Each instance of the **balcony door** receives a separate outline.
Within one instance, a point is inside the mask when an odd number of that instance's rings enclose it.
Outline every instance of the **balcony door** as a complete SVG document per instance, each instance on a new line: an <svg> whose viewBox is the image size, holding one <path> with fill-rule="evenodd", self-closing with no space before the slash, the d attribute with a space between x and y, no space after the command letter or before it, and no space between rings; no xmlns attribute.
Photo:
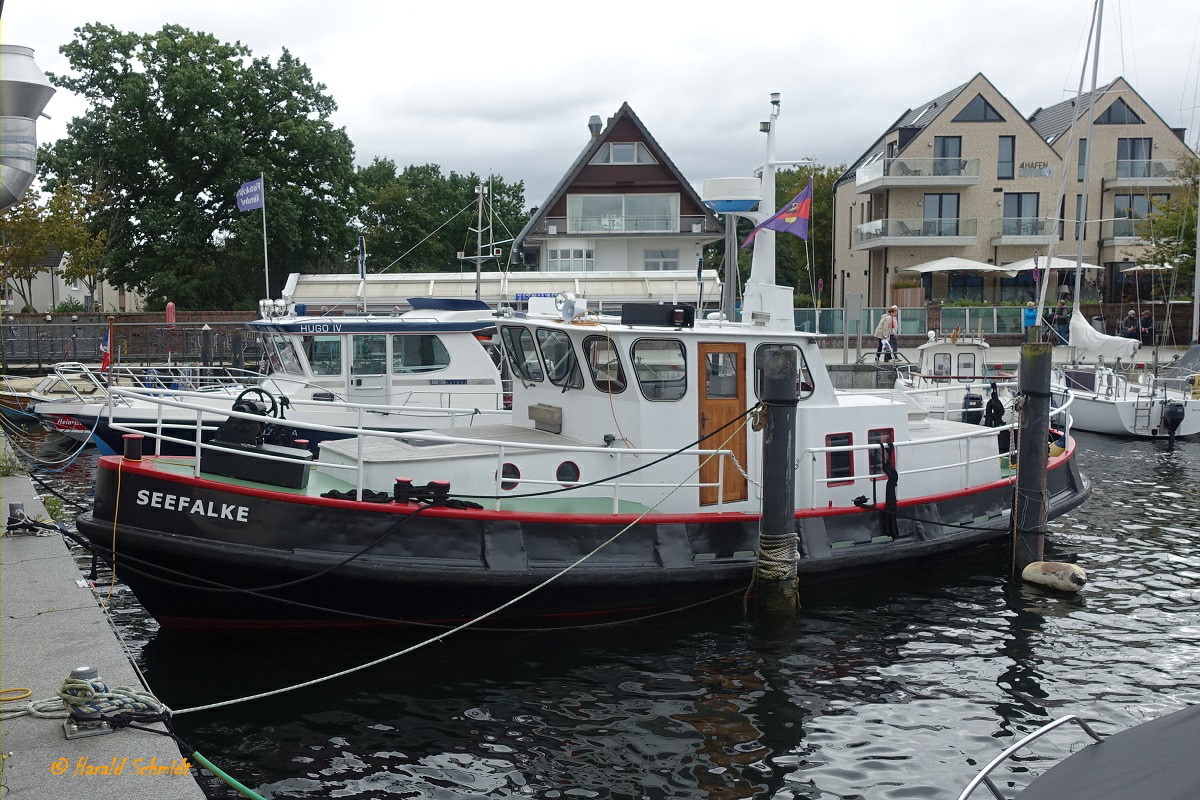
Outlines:
<svg viewBox="0 0 1200 800"><path fill-rule="evenodd" d="M934 140L934 175L958 175L962 173L961 149L961 136L936 136Z"/></svg>
<svg viewBox="0 0 1200 800"><path fill-rule="evenodd" d="M1117 166L1116 177L1121 178L1144 178L1150 176L1150 166L1152 155L1152 138L1118 138Z"/></svg>
<svg viewBox="0 0 1200 800"><path fill-rule="evenodd" d="M1027 193L1004 193L1004 206L1003 235L1010 236L1033 236L1038 234L1038 216L1039 194L1035 192Z"/></svg>
<svg viewBox="0 0 1200 800"><path fill-rule="evenodd" d="M923 224L923 236L957 236L959 221L959 194L925 194L923 202L924 217Z"/></svg>

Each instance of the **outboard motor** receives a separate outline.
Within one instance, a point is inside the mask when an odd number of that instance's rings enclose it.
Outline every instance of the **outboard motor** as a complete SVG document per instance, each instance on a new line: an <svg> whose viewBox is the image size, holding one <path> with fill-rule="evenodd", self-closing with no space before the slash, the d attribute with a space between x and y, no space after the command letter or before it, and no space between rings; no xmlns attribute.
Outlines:
<svg viewBox="0 0 1200 800"><path fill-rule="evenodd" d="M961 420L966 423L975 425L980 424L983 414L983 400L981 395L969 392L964 395L962 403L962 410Z"/></svg>
<svg viewBox="0 0 1200 800"><path fill-rule="evenodd" d="M1179 401L1168 401L1163 411L1161 419L1164 426L1167 430L1169 443L1173 444L1177 432L1184 418L1186 410L1183 402Z"/></svg>

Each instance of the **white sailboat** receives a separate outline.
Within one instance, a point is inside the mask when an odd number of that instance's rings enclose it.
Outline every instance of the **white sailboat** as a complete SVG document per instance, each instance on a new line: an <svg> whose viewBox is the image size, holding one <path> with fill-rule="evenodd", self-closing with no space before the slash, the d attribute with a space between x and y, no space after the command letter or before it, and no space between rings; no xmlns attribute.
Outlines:
<svg viewBox="0 0 1200 800"><path fill-rule="evenodd" d="M1079 309L1084 242L1081 237L1075 267L1074 296L1076 301L1069 326L1069 345L1078 361L1054 369L1051 389L1060 397L1069 392L1072 397L1071 412L1074 428L1097 433L1145 438L1172 438L1200 434L1200 398L1176 388L1170 388L1156 377L1143 381L1132 381L1119 369L1123 360L1128 362L1139 347L1138 340L1107 335L1094 329L1083 316ZM1087 141L1092 141L1092 127L1094 122L1102 6L1102 2L1097 5L1093 42L1091 90L1088 101ZM1088 147L1083 150L1083 176L1090 176L1090 160L1093 148ZM1081 73L1077 97L1081 97L1087 59ZM1044 307L1048 280L1043 283L1040 307ZM1106 365L1105 359L1112 359L1113 366ZM1088 356L1096 360L1087 364Z"/></svg>

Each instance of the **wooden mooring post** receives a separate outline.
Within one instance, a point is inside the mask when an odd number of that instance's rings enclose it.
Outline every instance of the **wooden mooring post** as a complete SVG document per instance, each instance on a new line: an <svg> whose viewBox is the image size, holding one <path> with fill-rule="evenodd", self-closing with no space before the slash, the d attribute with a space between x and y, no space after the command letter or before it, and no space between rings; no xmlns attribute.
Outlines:
<svg viewBox="0 0 1200 800"><path fill-rule="evenodd" d="M1043 561L1045 529L1047 518L1047 473L1051 395L1052 345L1048 343L1025 343L1021 348L1018 385L1021 406L1018 434L1018 456L1016 490L1013 512L1012 575L1014 580L1019 580L1024 569L1031 563Z"/></svg>

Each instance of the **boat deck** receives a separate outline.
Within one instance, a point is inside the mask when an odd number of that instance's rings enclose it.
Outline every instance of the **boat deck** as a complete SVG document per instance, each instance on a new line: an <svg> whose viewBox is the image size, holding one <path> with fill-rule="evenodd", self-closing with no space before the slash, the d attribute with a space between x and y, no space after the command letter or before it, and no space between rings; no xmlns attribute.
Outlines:
<svg viewBox="0 0 1200 800"><path fill-rule="evenodd" d="M435 458L439 460L495 455L497 447L487 444L472 444L462 438L485 441L498 441L532 445L553 445L569 447L596 446L594 444L523 426L507 424L470 427L468 438L456 433L454 441L443 442L411 438L396 438L377 436L362 436L362 457L365 464L387 463L392 461ZM325 440L320 446L323 461L334 455L351 463L358 459L359 445L358 439ZM532 449L506 448L507 453L532 452Z"/></svg>

